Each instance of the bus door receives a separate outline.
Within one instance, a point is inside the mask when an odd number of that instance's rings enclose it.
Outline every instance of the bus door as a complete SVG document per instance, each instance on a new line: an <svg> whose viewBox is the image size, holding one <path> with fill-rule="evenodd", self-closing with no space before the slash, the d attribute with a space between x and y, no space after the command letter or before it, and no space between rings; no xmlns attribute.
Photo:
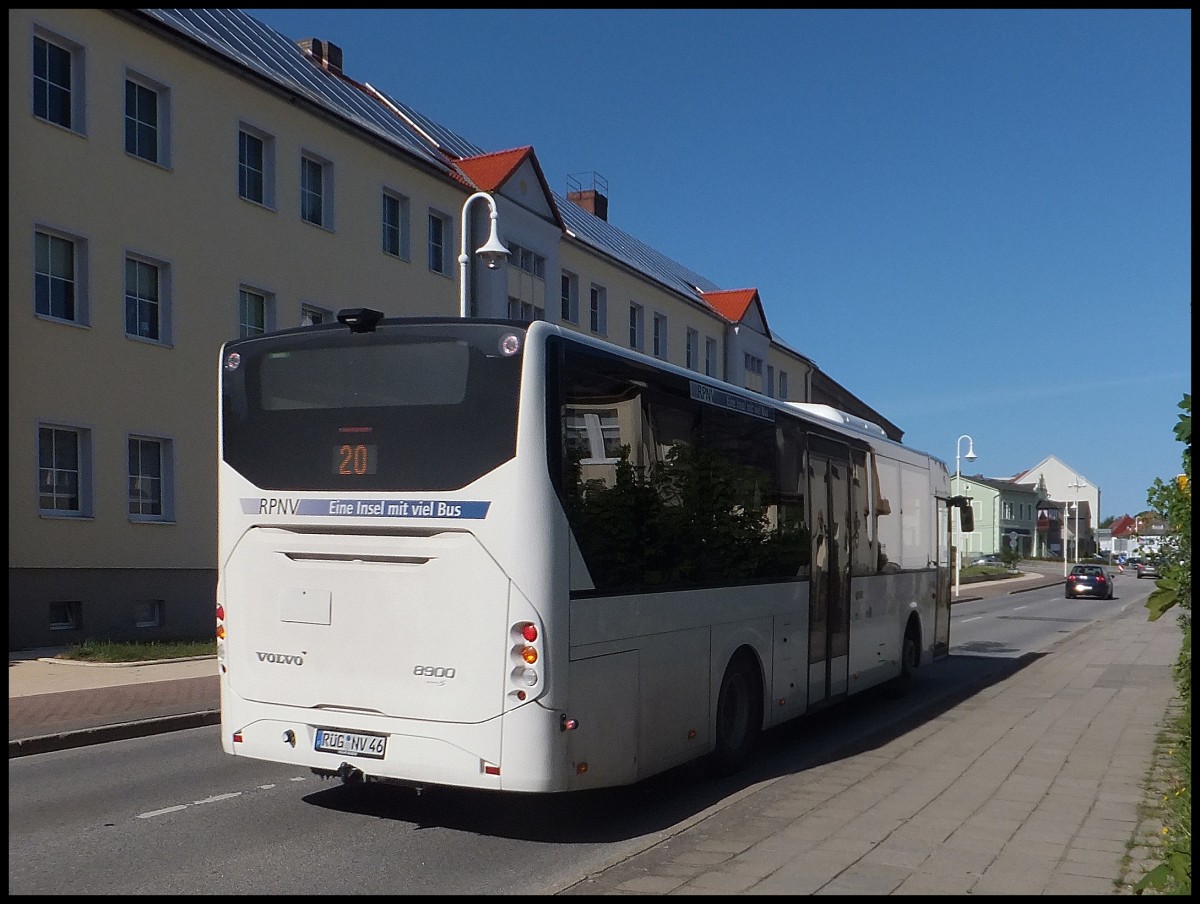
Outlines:
<svg viewBox="0 0 1200 904"><path fill-rule="evenodd" d="M809 492L812 503L812 578L810 588L808 708L812 709L846 694L849 664L850 536L852 525L850 493L850 463L848 446L811 434L808 438L809 464L808 468Z"/></svg>
<svg viewBox="0 0 1200 904"><path fill-rule="evenodd" d="M958 512L949 506L946 499L937 498L937 581L935 603L934 657L948 654L949 648L951 597L951 518L959 517Z"/></svg>

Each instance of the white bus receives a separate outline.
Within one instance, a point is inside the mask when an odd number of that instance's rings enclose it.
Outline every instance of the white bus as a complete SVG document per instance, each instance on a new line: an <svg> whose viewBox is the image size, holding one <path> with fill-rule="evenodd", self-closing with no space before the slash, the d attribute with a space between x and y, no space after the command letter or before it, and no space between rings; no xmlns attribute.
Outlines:
<svg viewBox="0 0 1200 904"><path fill-rule="evenodd" d="M761 731L886 682L902 688L915 668L949 651L950 529L954 506L945 463L887 439L881 429L826 407L778 401L544 322L448 319L384 319L378 312L353 308L330 323L229 342L221 350L217 636L224 752L303 767L345 780L533 792L562 792L633 783L698 757L724 772L743 764Z"/></svg>

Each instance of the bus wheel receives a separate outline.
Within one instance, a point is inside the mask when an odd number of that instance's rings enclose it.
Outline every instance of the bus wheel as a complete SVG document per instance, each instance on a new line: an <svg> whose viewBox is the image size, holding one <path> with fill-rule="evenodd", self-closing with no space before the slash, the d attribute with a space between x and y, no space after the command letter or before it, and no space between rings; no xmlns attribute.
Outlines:
<svg viewBox="0 0 1200 904"><path fill-rule="evenodd" d="M919 628L916 622L910 621L906 629L902 645L900 667L900 674L892 681L890 689L892 697L900 697L906 694L911 688L913 682L914 674L920 663L920 641Z"/></svg>
<svg viewBox="0 0 1200 904"><path fill-rule="evenodd" d="M715 748L710 756L710 772L719 776L731 774L745 765L757 743L762 723L762 697L759 675L750 658L743 655L733 659L724 674L718 697L717 707Z"/></svg>

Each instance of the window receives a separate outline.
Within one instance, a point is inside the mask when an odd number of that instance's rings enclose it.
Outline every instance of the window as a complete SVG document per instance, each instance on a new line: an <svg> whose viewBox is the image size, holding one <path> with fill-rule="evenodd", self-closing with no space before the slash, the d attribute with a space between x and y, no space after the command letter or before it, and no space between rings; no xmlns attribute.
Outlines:
<svg viewBox="0 0 1200 904"><path fill-rule="evenodd" d="M88 323L86 293L83 288L83 276L86 271L86 242L75 237L40 229L35 232L35 313L42 316L80 324Z"/></svg>
<svg viewBox="0 0 1200 904"><path fill-rule="evenodd" d="M139 600L134 602L134 609L133 620L135 628L154 628L162 626L163 600Z"/></svg>
<svg viewBox="0 0 1200 904"><path fill-rule="evenodd" d="M771 397L775 397L775 370L773 365L767 365L767 373L765 389L766 394Z"/></svg>
<svg viewBox="0 0 1200 904"><path fill-rule="evenodd" d="M82 625L82 606L80 601L53 601L48 604L48 626L51 631L78 630Z"/></svg>
<svg viewBox="0 0 1200 904"><path fill-rule="evenodd" d="M382 249L384 253L406 260L410 260L409 207L409 199L402 195L384 190L382 197L382 215L381 219Z"/></svg>
<svg viewBox="0 0 1200 904"><path fill-rule="evenodd" d="M75 516L90 516L90 430L54 425L40 425L38 429L38 479L39 511L44 514Z"/></svg>
<svg viewBox="0 0 1200 904"><path fill-rule="evenodd" d="M169 520L171 514L170 497L171 483L170 479L171 445L168 440L139 436L130 436L128 442L128 482L129 489L128 512L140 520Z"/></svg>
<svg viewBox="0 0 1200 904"><path fill-rule="evenodd" d="M244 124L239 127L239 160L238 169L239 197L264 206L273 208L275 204L274 189L274 141L272 137Z"/></svg>
<svg viewBox="0 0 1200 904"><path fill-rule="evenodd" d="M311 305L305 304L301 306L301 311L300 326L314 325L333 321L333 311Z"/></svg>
<svg viewBox="0 0 1200 904"><path fill-rule="evenodd" d="M164 87L141 76L130 76L125 81L125 151L144 160L165 166L169 165L168 142L169 94Z"/></svg>
<svg viewBox="0 0 1200 904"><path fill-rule="evenodd" d="M168 341L168 308L166 303L165 266L145 259L126 257L125 297L126 335L163 342Z"/></svg>
<svg viewBox="0 0 1200 904"><path fill-rule="evenodd" d="M273 295L242 287L239 291L239 338L244 338L261 335L275 329Z"/></svg>
<svg viewBox="0 0 1200 904"><path fill-rule="evenodd" d="M744 359L744 384L745 388L755 391L761 392L763 389L763 363L762 359L745 352Z"/></svg>
<svg viewBox="0 0 1200 904"><path fill-rule="evenodd" d="M653 353L656 357L663 358L667 358L667 319L665 315L656 313L653 318L653 345L652 349Z"/></svg>
<svg viewBox="0 0 1200 904"><path fill-rule="evenodd" d="M704 373L708 376L717 376L716 370L717 360L717 349L716 340L710 337L706 337L705 342L705 354Z"/></svg>
<svg viewBox="0 0 1200 904"><path fill-rule="evenodd" d="M544 309L515 297L509 295L508 302L508 318L516 320L546 320Z"/></svg>
<svg viewBox="0 0 1200 904"><path fill-rule="evenodd" d="M644 348L644 308L640 305L631 302L629 310L629 344L631 348L640 350Z"/></svg>
<svg viewBox="0 0 1200 904"><path fill-rule="evenodd" d="M301 157L301 177L300 194L301 218L306 222L325 228L332 228L332 207L330 200L332 193L332 164L305 152Z"/></svg>
<svg viewBox="0 0 1200 904"><path fill-rule="evenodd" d="M589 326L592 332L602 336L607 335L606 310L607 306L606 299L606 291L604 287L594 284L590 288Z"/></svg>
<svg viewBox="0 0 1200 904"><path fill-rule="evenodd" d="M449 217L431 209L428 215L428 266L431 271L448 275L449 270L450 254L447 247L448 238L451 232Z"/></svg>
<svg viewBox="0 0 1200 904"><path fill-rule="evenodd" d="M510 252L509 260L512 266L528 273L537 278L544 280L545 270L545 258L540 254L510 242L508 247Z"/></svg>
<svg viewBox="0 0 1200 904"><path fill-rule="evenodd" d="M1002 519L1011 520L1014 518L1013 509L1013 503L1010 501L1006 501L1002 503L1003 512L1002 510Z"/></svg>
<svg viewBox="0 0 1200 904"><path fill-rule="evenodd" d="M578 276L567 271L562 271L561 280L561 320L578 325L579 318L578 305Z"/></svg>
<svg viewBox="0 0 1200 904"><path fill-rule="evenodd" d="M778 372L779 392L778 397L782 400L789 400L788 373L782 370Z"/></svg>
<svg viewBox="0 0 1200 904"><path fill-rule="evenodd" d="M33 37L33 113L38 118L77 132L83 132L82 82L84 70L82 50L78 46L57 36L42 34Z"/></svg>
<svg viewBox="0 0 1200 904"><path fill-rule="evenodd" d="M686 368L697 371L699 363L699 336L698 331L688 328L686 334Z"/></svg>

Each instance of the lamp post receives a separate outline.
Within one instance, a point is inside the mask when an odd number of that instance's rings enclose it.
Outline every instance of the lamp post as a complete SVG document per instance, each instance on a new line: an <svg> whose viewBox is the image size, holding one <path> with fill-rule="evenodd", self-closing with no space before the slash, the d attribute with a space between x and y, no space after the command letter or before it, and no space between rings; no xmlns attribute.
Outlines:
<svg viewBox="0 0 1200 904"><path fill-rule="evenodd" d="M968 461L974 461L977 457L973 450L973 438L965 434L958 437L956 444L956 456L955 487L957 494L962 495L961 480L961 443L965 438L968 442L968 450L965 457ZM961 518L955 520L955 596L959 596L960 590L961 564Z"/></svg>
<svg viewBox="0 0 1200 904"><path fill-rule="evenodd" d="M461 229L460 254L458 258L460 274L460 317L465 318L469 315L468 303L467 280L469 257L467 253L468 209L475 200L486 199L490 212L490 234L486 243L474 252L479 255L489 269L497 269L510 253L499 239L497 230L498 222L498 212L496 204L491 195L486 192L476 192L467 198L463 205L461 217Z"/></svg>
<svg viewBox="0 0 1200 904"><path fill-rule="evenodd" d="M1074 554L1074 561L1077 565L1079 561L1079 489L1087 486L1086 481L1081 481L1078 475L1075 475L1075 483L1066 486L1075 490L1074 509L1075 507L1075 524L1074 535L1075 539Z"/></svg>

